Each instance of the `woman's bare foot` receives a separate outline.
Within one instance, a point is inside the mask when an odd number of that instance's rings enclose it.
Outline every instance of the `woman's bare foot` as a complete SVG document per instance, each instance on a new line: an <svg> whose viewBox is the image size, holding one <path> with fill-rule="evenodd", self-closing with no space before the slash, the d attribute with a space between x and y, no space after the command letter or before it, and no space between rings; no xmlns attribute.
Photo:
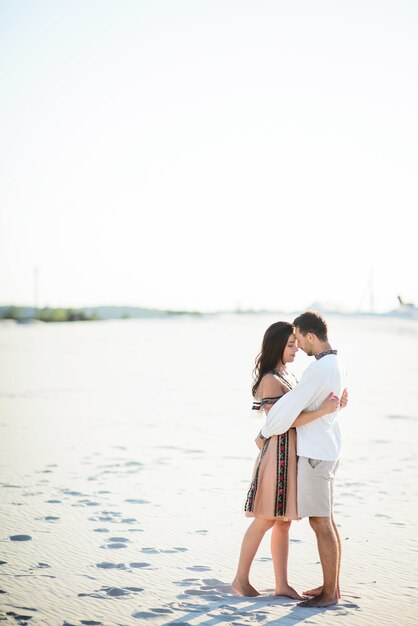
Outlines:
<svg viewBox="0 0 418 626"><path fill-rule="evenodd" d="M302 592L304 596L309 596L316 597L322 593L323 586L319 586L319 587L306 591ZM337 598L340 599L341 595L339 587L337 589Z"/></svg>
<svg viewBox="0 0 418 626"><path fill-rule="evenodd" d="M287 584L283 585L279 586L281 587L276 587L274 595L277 596L283 596L288 597L294 599L304 600L304 598L293 588Z"/></svg>
<svg viewBox="0 0 418 626"><path fill-rule="evenodd" d="M324 607L333 605L337 604L339 599L336 594L333 596L326 595L321 592L319 595L308 600L298 603L298 606L303 607Z"/></svg>
<svg viewBox="0 0 418 626"><path fill-rule="evenodd" d="M261 595L249 582L241 583L236 577L231 585L232 589L238 594L244 596L248 596L253 597Z"/></svg>

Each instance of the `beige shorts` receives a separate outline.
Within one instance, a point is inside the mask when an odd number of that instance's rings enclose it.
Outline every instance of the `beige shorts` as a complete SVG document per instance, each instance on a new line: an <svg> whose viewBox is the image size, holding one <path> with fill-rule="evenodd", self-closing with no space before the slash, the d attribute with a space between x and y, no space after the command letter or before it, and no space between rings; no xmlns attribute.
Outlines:
<svg viewBox="0 0 418 626"><path fill-rule="evenodd" d="M297 474L297 489L298 515L301 517L330 517L332 513L333 503L334 478L338 465L338 461L325 461L304 457L298 457Z"/></svg>

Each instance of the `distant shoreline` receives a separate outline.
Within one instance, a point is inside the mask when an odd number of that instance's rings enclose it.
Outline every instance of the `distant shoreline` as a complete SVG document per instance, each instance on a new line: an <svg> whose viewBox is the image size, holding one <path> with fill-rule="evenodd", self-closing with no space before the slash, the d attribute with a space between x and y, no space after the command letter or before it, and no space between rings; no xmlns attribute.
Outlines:
<svg viewBox="0 0 418 626"><path fill-rule="evenodd" d="M176 317L191 317L200 318L215 317L223 315L297 315L300 311L277 311L262 309L242 309L213 311L209 312L192 310L156 309L141 307L121 306L69 307L45 307L39 308L27 306L3 305L0 309L0 320L9 320L24 324L37 321L49 323L81 321L96 321L134 319L164 319ZM305 308L320 311L323 315L365 317L391 317L418 320L415 306L409 309L401 308L386 312L358 311L346 311L330 310L320 307L317 303L313 306Z"/></svg>
<svg viewBox="0 0 418 626"><path fill-rule="evenodd" d="M5 320L13 320L19 323L25 323L33 321L52 322L95 321L101 321L115 319L136 319L157 318L177 316L200 316L205 314L197 311L175 310L162 310L137 307L100 306L94 307L82 307L78 308L70 307L46 307L40 308L24 306L8 305L10 306L0 306L0 319Z"/></svg>

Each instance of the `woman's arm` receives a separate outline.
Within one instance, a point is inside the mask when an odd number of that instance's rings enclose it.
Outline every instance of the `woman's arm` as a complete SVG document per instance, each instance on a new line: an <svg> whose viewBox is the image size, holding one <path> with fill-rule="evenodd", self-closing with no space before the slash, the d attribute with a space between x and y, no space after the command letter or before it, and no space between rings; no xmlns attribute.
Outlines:
<svg viewBox="0 0 418 626"><path fill-rule="evenodd" d="M340 399L331 392L324 401L320 405L319 409L312 411L302 411L292 424L292 427L299 427L307 424L327 414L332 413L338 410L340 406Z"/></svg>

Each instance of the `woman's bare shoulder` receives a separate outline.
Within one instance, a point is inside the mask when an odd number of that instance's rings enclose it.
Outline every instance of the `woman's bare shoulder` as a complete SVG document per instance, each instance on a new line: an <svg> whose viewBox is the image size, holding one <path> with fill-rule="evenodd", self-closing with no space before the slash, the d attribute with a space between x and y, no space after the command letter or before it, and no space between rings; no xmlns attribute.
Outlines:
<svg viewBox="0 0 418 626"><path fill-rule="evenodd" d="M272 373L266 373L262 378L257 392L257 396L261 398L272 397L276 397L281 395L287 391L284 384Z"/></svg>

